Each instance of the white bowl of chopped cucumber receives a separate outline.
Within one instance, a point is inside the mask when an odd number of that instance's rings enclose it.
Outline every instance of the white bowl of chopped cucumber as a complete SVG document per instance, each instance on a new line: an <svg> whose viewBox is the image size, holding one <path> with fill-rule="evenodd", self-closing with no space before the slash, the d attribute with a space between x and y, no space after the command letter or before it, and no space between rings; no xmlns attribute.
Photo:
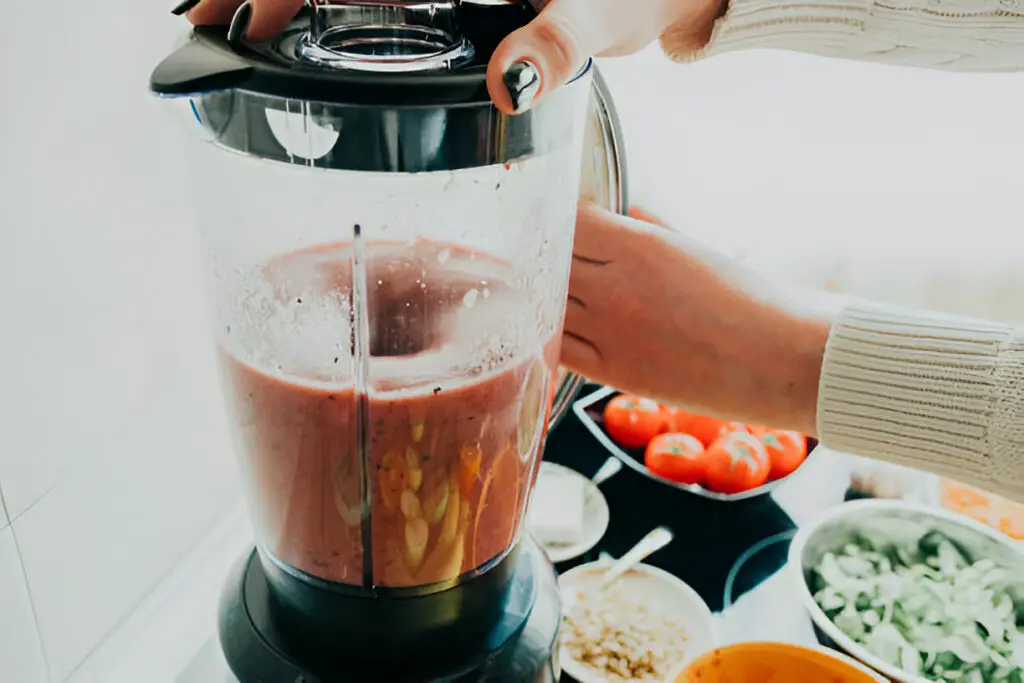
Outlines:
<svg viewBox="0 0 1024 683"><path fill-rule="evenodd" d="M789 568L798 575L801 599L811 616L821 643L838 648L893 680L905 683L1024 683L1024 552L1020 544L999 532L962 515L936 508L899 501L865 500L842 504L800 530L789 548Z"/></svg>

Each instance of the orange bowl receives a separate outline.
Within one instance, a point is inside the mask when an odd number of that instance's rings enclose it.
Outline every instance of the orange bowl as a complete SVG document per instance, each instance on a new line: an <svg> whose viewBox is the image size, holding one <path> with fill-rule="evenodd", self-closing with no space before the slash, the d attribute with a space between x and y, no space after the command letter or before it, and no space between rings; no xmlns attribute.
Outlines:
<svg viewBox="0 0 1024 683"><path fill-rule="evenodd" d="M822 647L806 647L777 643L742 643L712 650L698 657L672 678L668 683L884 683L886 679L848 657Z"/></svg>

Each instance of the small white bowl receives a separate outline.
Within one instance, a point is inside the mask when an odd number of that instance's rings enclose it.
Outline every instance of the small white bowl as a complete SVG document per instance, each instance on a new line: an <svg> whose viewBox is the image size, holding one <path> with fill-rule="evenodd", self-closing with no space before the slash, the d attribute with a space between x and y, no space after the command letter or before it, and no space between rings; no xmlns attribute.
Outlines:
<svg viewBox="0 0 1024 683"><path fill-rule="evenodd" d="M896 500L867 499L845 503L830 510L812 524L800 528L789 549L787 571L791 572L802 604L810 616L824 645L832 646L869 666L890 680L899 683L931 683L925 678L909 674L879 659L840 630L819 607L807 583L807 572L819 562L824 553L837 550L869 528L872 536L883 534L900 544L915 542L923 532L935 529L940 531L967 549L977 558L989 558L1001 566L1010 567L1013 581L1010 587L1019 601L1024 598L1024 553L1019 545L1003 533L963 515L936 507ZM1018 608L1018 618L1024 618L1024 609Z"/></svg>
<svg viewBox="0 0 1024 683"><path fill-rule="evenodd" d="M685 626L689 639L684 658L677 665L683 666L713 647L716 642L713 617L709 608L697 592L682 580L663 570L646 564L638 564L619 580L629 593L635 596L638 602L665 609ZM600 561L581 565L563 574L558 581L563 594L579 587L584 581L592 580L605 572L612 562ZM606 683L609 679L573 658L565 646L560 646L559 657L562 671L580 683Z"/></svg>
<svg viewBox="0 0 1024 683"><path fill-rule="evenodd" d="M542 549L552 563L559 563L571 560L583 555L595 547L605 535L610 522L610 511L605 497L597 485L590 479L570 468L550 462L542 462L539 477L552 476L573 477L581 480L584 492L584 519L582 535L578 543L570 544L542 544Z"/></svg>

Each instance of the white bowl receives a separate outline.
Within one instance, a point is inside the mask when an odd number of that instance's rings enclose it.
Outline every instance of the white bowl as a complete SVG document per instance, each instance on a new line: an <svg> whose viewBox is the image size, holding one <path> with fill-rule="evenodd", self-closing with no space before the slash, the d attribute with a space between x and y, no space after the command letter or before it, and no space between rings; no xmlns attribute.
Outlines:
<svg viewBox="0 0 1024 683"><path fill-rule="evenodd" d="M826 552L837 550L853 539L858 532L870 527L873 534L884 535L899 543L912 543L928 530L939 530L961 545L976 558L990 558L999 565L1010 568L1014 583L1009 587L1018 606L1018 616L1024 619L1024 552L1019 544L1000 532L963 515L936 507L896 500L869 499L850 502L838 506L827 512L815 522L800 528L789 549L787 570L792 573L801 601L819 632L838 649L871 667L893 681L901 683L935 683L928 679L909 674L879 659L836 627L816 603L807 580L807 574Z"/></svg>
<svg viewBox="0 0 1024 683"><path fill-rule="evenodd" d="M592 480L570 468L550 462L542 462L539 477L552 476L574 477L580 479L584 492L584 511L582 535L577 543L569 544L542 544L542 549L552 563L559 563L571 560L583 555L595 547L606 533L610 520L610 513L607 501L600 489Z"/></svg>
<svg viewBox="0 0 1024 683"><path fill-rule="evenodd" d="M626 575L619 579L628 592L643 604L656 605L660 608L667 609L671 615L685 625L689 639L684 659L678 663L681 667L715 646L714 620L710 609L697 592L682 580L663 570L646 564L638 564ZM610 679L586 666L571 656L566 647L560 646L559 659L563 672L580 683L604 683ZM559 577L559 584L563 594L579 586L583 581L602 574L610 565L609 560L582 564Z"/></svg>

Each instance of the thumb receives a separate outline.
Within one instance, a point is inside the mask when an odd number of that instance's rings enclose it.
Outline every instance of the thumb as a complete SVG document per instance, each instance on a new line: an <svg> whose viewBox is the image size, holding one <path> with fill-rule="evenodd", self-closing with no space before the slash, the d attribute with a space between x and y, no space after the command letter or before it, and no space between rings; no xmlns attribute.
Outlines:
<svg viewBox="0 0 1024 683"><path fill-rule="evenodd" d="M611 38L601 24L601 6L608 0L553 0L530 23L509 35L496 49L489 63L487 77L488 90L497 107L506 114L516 114L527 110L542 97L568 81L592 55L602 52Z"/></svg>

